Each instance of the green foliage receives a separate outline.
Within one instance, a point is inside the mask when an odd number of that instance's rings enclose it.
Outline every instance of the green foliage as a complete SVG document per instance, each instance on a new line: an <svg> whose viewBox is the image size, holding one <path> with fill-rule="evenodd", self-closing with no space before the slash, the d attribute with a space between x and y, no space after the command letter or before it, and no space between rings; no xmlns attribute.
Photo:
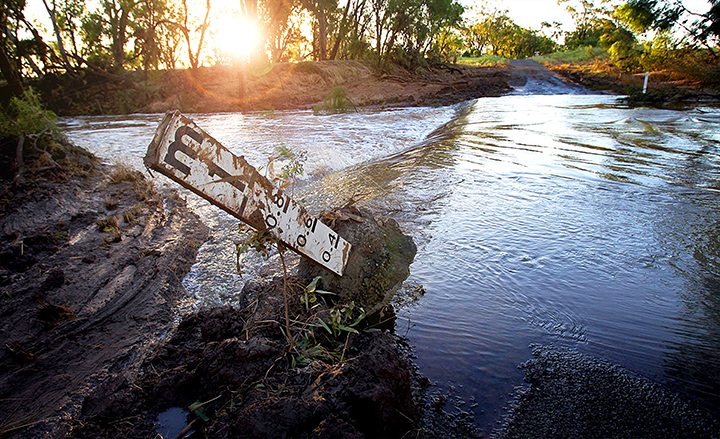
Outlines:
<svg viewBox="0 0 720 439"><path fill-rule="evenodd" d="M294 355L291 360L291 368L305 367L317 362L332 363L341 357L338 353L330 351L317 342L312 331L306 331L296 344L296 351L297 355Z"/></svg>
<svg viewBox="0 0 720 439"><path fill-rule="evenodd" d="M629 27L633 31L637 33L644 33L648 31L653 24L656 18L656 16L653 10L653 1L643 0L638 0L626 3L616 8L614 13L614 17Z"/></svg>
<svg viewBox="0 0 720 439"><path fill-rule="evenodd" d="M505 58L527 58L532 56L537 52L542 54L549 53L555 50L556 44L550 39L534 31L526 29L518 25L504 13L495 12L482 16L478 22L469 25L463 29L466 50L479 55L490 55Z"/></svg>
<svg viewBox="0 0 720 439"><path fill-rule="evenodd" d="M279 187L283 188L291 184L304 173L304 163L306 160L306 152L302 151L298 152L293 151L286 146L281 144L275 147L277 155L275 156L275 160L280 160L284 162L278 177L281 183Z"/></svg>
<svg viewBox="0 0 720 439"><path fill-rule="evenodd" d="M9 105L6 111L0 110L0 134L7 136L19 137L21 135L40 135L41 138L48 138L52 137L59 138L63 137L57 125L58 118L56 114L49 110L45 110L40 101L39 96L31 89L27 89L20 98L16 97L11 98Z"/></svg>
<svg viewBox="0 0 720 439"><path fill-rule="evenodd" d="M319 295L336 295L335 293L318 289L317 285L321 277L317 275L309 285L305 288L303 297L300 298L300 302L305 306L307 311L319 305L318 299Z"/></svg>
<svg viewBox="0 0 720 439"><path fill-rule="evenodd" d="M333 308L329 310L328 316L325 320L318 318L318 322L328 333L337 338L344 333L355 333L359 332L355 328L366 316L362 307L356 306L354 302Z"/></svg>
<svg viewBox="0 0 720 439"><path fill-rule="evenodd" d="M659 31L668 31L678 27L685 29L694 43L710 48L714 45L717 46L717 41L720 36L720 3L716 0L709 0L710 6L708 12L697 14L690 13L680 1L673 2L654 0L630 0L618 8L617 17L637 32L644 32L651 29Z"/></svg>
<svg viewBox="0 0 720 439"><path fill-rule="evenodd" d="M566 33L565 38L565 46L569 49L574 49L583 46L598 46L600 43L600 38L605 34L613 31L616 26L608 17L610 17L610 11L604 6L609 0L558 0L558 4L565 4L567 12L571 15L575 25L575 29L571 32Z"/></svg>
<svg viewBox="0 0 720 439"><path fill-rule="evenodd" d="M636 72L641 70L642 68L641 64L642 46L636 46L635 44L622 41L617 41L608 49L608 53L612 62L618 67L629 72Z"/></svg>
<svg viewBox="0 0 720 439"><path fill-rule="evenodd" d="M462 64L482 66L493 66L504 65L508 63L508 59L500 56L488 55L472 57L469 56L465 57L465 56L458 59L458 63Z"/></svg>

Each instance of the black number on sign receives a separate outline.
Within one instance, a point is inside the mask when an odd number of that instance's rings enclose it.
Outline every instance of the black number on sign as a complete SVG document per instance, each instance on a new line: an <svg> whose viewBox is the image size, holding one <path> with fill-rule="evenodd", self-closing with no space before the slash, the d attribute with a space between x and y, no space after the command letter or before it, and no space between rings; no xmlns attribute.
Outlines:
<svg viewBox="0 0 720 439"><path fill-rule="evenodd" d="M331 254L327 251L324 251L322 254L322 258L325 263L329 262L331 258Z"/></svg>
<svg viewBox="0 0 720 439"><path fill-rule="evenodd" d="M339 236L331 234L329 234L330 244L336 248L338 248L337 247L339 243Z"/></svg>
<svg viewBox="0 0 720 439"><path fill-rule="evenodd" d="M265 221L267 226L270 228L274 228L277 224L277 219L271 214L267 216Z"/></svg>
<svg viewBox="0 0 720 439"><path fill-rule="evenodd" d="M318 218L309 218L305 221L305 225L307 228L311 228L311 232L314 233L315 231L316 225L318 220L316 219Z"/></svg>
<svg viewBox="0 0 720 439"><path fill-rule="evenodd" d="M274 197L276 197L275 202L278 208L282 208L285 202L284 198L279 194L278 194Z"/></svg>
<svg viewBox="0 0 720 439"><path fill-rule="evenodd" d="M300 247L304 247L306 244L306 237L303 235L299 235L296 240L298 246Z"/></svg>

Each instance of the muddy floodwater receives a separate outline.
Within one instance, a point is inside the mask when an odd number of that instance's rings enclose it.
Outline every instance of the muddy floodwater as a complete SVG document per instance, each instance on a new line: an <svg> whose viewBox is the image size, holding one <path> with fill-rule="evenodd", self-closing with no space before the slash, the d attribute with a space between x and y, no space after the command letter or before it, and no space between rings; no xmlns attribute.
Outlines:
<svg viewBox="0 0 720 439"><path fill-rule="evenodd" d="M306 153L305 175L294 190L295 199L304 199L311 211L320 211L352 198L376 208L397 219L418 245L418 253L398 299L396 331L410 340L421 373L433 382L433 391L449 393L458 410L472 411L481 429L488 434L501 417L515 387L522 384L523 376L517 365L531 358L531 344L571 348L609 361L695 399L712 412L720 411L720 230L720 107L701 104L678 110L628 108L614 96L557 93L575 92L530 83L526 91L498 98L485 98L452 107L400 109L322 116L306 112L189 115L195 122L226 146L255 165L265 167L277 144ZM237 275L235 258L236 220L189 193L188 200L212 230L213 239L202 248L197 262L184 282L187 291L204 304L232 303L246 280L264 274L255 255L242 257L244 277ZM132 115L120 117L81 117L62 120L71 139L108 161L122 161L138 168L161 115ZM173 184L157 174L163 185Z"/></svg>

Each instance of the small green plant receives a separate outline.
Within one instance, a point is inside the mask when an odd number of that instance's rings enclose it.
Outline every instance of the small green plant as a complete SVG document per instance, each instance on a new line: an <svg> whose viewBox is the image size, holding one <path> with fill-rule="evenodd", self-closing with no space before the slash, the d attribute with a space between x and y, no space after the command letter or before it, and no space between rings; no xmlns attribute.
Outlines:
<svg viewBox="0 0 720 439"><path fill-rule="evenodd" d="M268 163L265 169L267 178L280 189L284 189L290 186L291 194L294 190L295 181L304 174L304 164L306 160L306 151L295 152L286 146L282 144L275 147L275 154L268 159ZM275 170L275 163L278 162L282 164L279 174Z"/></svg>
<svg viewBox="0 0 720 439"><path fill-rule="evenodd" d="M323 295L337 295L335 293L328 291L318 289L317 285L322 276L318 276L313 279L313 281L305 287L303 297L300 298L300 302L306 306L306 310L308 311L318 305L318 294Z"/></svg>
<svg viewBox="0 0 720 439"><path fill-rule="evenodd" d="M346 95L344 87L334 87L324 99L323 103L316 106L313 110L315 115L323 114L346 113L352 111L357 111L357 107Z"/></svg>
<svg viewBox="0 0 720 439"><path fill-rule="evenodd" d="M357 307L353 301L348 304L330 309L326 321L318 317L318 323L334 337L337 338L344 332L351 333L359 333L355 328L366 316L365 312L362 307Z"/></svg>
<svg viewBox="0 0 720 439"><path fill-rule="evenodd" d="M318 362L333 362L339 354L329 351L316 341L313 332L310 330L305 332L303 336L298 339L295 350L297 354L292 357L291 364L291 368L303 367Z"/></svg>
<svg viewBox="0 0 720 439"><path fill-rule="evenodd" d="M109 233L110 237L103 240L105 245L109 245L111 243L120 242L122 239L122 235L119 226L117 218L113 216L101 219L96 221L96 225L99 231Z"/></svg>

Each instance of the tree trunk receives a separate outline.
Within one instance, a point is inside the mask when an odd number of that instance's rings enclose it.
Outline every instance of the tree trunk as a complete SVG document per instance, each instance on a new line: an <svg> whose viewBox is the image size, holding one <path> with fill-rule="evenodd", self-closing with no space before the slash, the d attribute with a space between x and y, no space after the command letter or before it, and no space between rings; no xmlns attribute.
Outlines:
<svg viewBox="0 0 720 439"><path fill-rule="evenodd" d="M324 8L320 5L318 5L317 13L318 25L318 34L319 56L319 60L327 60L327 20Z"/></svg>
<svg viewBox="0 0 720 439"><path fill-rule="evenodd" d="M348 18L350 7L352 1L348 0L346 6L337 35L336 36L334 44L328 57L328 59L333 60L335 59L340 46L342 42L345 38L348 32Z"/></svg>
<svg viewBox="0 0 720 439"><path fill-rule="evenodd" d="M43 0L43 3L50 18L52 23L61 57L64 66L67 72L73 69L71 65L65 49L63 41L59 27L57 23L56 14L56 8L55 1L53 0L53 5L52 10L49 6L46 0Z"/></svg>
<svg viewBox="0 0 720 439"><path fill-rule="evenodd" d="M5 50L4 44L0 44L0 71L11 86L14 93L21 96L24 92L24 88L21 82L20 72L15 68L14 68Z"/></svg>

